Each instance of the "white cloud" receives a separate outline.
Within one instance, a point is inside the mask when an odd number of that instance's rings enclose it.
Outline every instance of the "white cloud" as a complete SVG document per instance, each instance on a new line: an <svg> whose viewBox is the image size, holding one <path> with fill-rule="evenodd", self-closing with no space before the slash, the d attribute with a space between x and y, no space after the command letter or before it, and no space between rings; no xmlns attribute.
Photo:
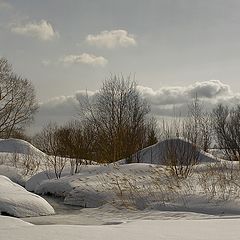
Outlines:
<svg viewBox="0 0 240 240"><path fill-rule="evenodd" d="M94 45L98 47L105 47L110 49L118 47L125 47L134 46L137 44L134 35L130 34L125 30L113 30L111 31L103 31L96 35L93 35L91 34L86 37L86 41L91 45Z"/></svg>
<svg viewBox="0 0 240 240"><path fill-rule="evenodd" d="M54 30L53 26L48 22L46 20L42 20L39 22L31 22L27 23L24 25L12 26L11 31L17 34L26 36L35 37L41 40L46 41L52 40L55 38L59 37L59 33L58 32Z"/></svg>
<svg viewBox="0 0 240 240"><path fill-rule="evenodd" d="M157 90L152 90L154 89L148 87L138 86L139 91L141 92L143 97L148 101L151 107L153 114L160 116L171 116L175 114L181 114L182 117L187 113L188 109L188 105L195 97L197 93L199 99L203 104L206 110L211 110L215 106L220 103L227 105L234 105L240 103L240 93L233 93L230 88L230 86L218 80L208 80L210 81L196 82L188 86L184 87L179 86L171 87L163 87Z"/></svg>
<svg viewBox="0 0 240 240"><path fill-rule="evenodd" d="M197 93L199 97L205 98L209 98L227 96L232 94L232 93L229 85L225 84L218 80L211 80L209 81L197 82L194 84L189 86L188 89L188 94L193 97L197 94L195 93Z"/></svg>
<svg viewBox="0 0 240 240"><path fill-rule="evenodd" d="M206 110L210 110L218 104L221 103L228 105L232 105L239 104L240 100L240 93L233 93L231 90L229 85L225 84L218 80L211 80L209 81L197 82L191 85L184 87L179 86L171 87L163 87L157 90L148 87L138 86L138 88L142 95L148 102L151 106L152 114L158 117L163 117L177 115L181 113L181 117L186 114L188 109L187 106L193 99L197 93L200 100L203 101ZM77 116L77 109L79 102L77 101L83 101L86 94L86 90L81 90L70 96L62 96L53 98L46 102L40 104L40 109L38 114L36 117L36 125L40 126L43 122L52 121L56 121L59 123L63 123ZM88 95L92 101L98 92L98 91L88 91Z"/></svg>
<svg viewBox="0 0 240 240"><path fill-rule="evenodd" d="M143 95L151 104L158 105L166 105L183 104L188 102L192 99L197 95L199 99L206 100L215 100L224 99L230 96L234 96L230 89L229 85L227 85L218 80L208 80L210 81L197 82L191 85L184 87L177 86L171 87L163 87L157 90L153 90L153 89L148 87L138 86L139 91L141 91Z"/></svg>
<svg viewBox="0 0 240 240"><path fill-rule="evenodd" d="M84 53L83 54L77 55L67 55L61 58L60 61L61 62L65 64L85 64L95 66L100 66L104 67L108 62L108 60L102 56L96 56L92 54Z"/></svg>

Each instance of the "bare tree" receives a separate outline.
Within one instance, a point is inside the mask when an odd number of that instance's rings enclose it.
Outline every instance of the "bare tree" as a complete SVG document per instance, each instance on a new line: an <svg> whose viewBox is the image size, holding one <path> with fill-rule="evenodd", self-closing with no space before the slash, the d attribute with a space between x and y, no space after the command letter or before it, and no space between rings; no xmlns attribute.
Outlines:
<svg viewBox="0 0 240 240"><path fill-rule="evenodd" d="M147 114L149 113L150 109L147 103L141 96L137 89L136 84L129 76L126 80L123 76L112 75L111 77L104 82L100 90L91 103L87 95L84 101L81 98L80 105L80 116L94 126L95 136L96 134L95 145L95 152L100 162L113 162L122 158L125 158L130 156L142 147L145 136L147 119Z"/></svg>
<svg viewBox="0 0 240 240"><path fill-rule="evenodd" d="M21 78L14 73L11 66L5 58L0 58L0 135L7 138L11 136L12 132L17 131L23 130L26 125L32 121L35 113L38 107L36 102L36 98L34 88L32 84L29 80Z"/></svg>
<svg viewBox="0 0 240 240"><path fill-rule="evenodd" d="M60 178L63 170L67 162L67 158L66 156L62 156L62 144L59 140L59 128L56 123L50 123L45 127L44 127L40 133L35 136L33 140L36 147L37 147L48 155L48 157L46 160L45 164L47 169L53 169L56 176L56 178Z"/></svg>
<svg viewBox="0 0 240 240"><path fill-rule="evenodd" d="M198 163L199 159L199 154L200 154L199 150L196 145L192 143L182 139L174 138L176 139L168 139L164 141L165 145L165 151L163 155L165 164L169 167L171 174L179 178L184 178L188 177L192 170L194 166Z"/></svg>
<svg viewBox="0 0 240 240"><path fill-rule="evenodd" d="M164 139L163 143L164 145L163 150L160 154L160 156L164 162L165 165L167 165L169 172L178 179L179 178L187 178L192 171L194 166L199 163L199 157L200 151L198 146L192 142L194 134L192 128L186 127L186 122L184 119L175 117L172 121L168 122L163 121L163 131L162 129Z"/></svg>
<svg viewBox="0 0 240 240"><path fill-rule="evenodd" d="M211 114L205 111L203 105L203 103L201 102L196 94L195 98L193 100L188 106L188 115L184 123L185 132L184 130L184 132L188 134L187 139L191 141L191 142L199 147L203 150L207 152L210 147L212 140L212 125Z"/></svg>
<svg viewBox="0 0 240 240"><path fill-rule="evenodd" d="M94 135L92 130L92 126L86 123L77 121L71 121L64 126L60 127L57 132L57 135L60 146L59 145L60 152L59 152L62 157L66 157L71 158L71 165L73 170L71 171L76 174L79 170L79 165L90 163L93 158L93 151Z"/></svg>
<svg viewBox="0 0 240 240"><path fill-rule="evenodd" d="M143 143L143 147L151 146L152 145L158 142L158 141L161 136L161 132L157 122L155 118L154 117L150 117L146 124L146 133L145 142Z"/></svg>
<svg viewBox="0 0 240 240"><path fill-rule="evenodd" d="M213 124L216 135L216 139L218 143L218 145L224 152L227 158L232 161L235 160L240 160L240 120L239 122L240 116L240 105L238 105L234 108L229 109L229 107L220 104L214 109L212 114L213 118Z"/></svg>

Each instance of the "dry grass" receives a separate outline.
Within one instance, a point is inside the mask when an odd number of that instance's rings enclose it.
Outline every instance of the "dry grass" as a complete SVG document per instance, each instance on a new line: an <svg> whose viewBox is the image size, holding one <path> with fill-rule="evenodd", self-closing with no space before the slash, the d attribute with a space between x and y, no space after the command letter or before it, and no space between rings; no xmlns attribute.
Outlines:
<svg viewBox="0 0 240 240"><path fill-rule="evenodd" d="M221 200L226 201L226 200L238 198L240 195L240 174L238 166L235 163L227 161L221 161L223 162L218 162L214 164L208 164L205 170L198 173L198 179L200 188L202 193L206 195L209 200Z"/></svg>

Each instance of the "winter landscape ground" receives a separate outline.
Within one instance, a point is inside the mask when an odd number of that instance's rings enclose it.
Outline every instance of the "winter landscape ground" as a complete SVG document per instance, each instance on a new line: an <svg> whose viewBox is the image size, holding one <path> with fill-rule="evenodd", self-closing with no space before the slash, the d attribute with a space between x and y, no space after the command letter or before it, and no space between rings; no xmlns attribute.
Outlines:
<svg viewBox="0 0 240 240"><path fill-rule="evenodd" d="M48 157L26 141L14 139L0 141L1 160L0 171L0 210L0 239L143 239L239 239L240 210L239 191L240 177L235 177L236 181L230 181L231 176L236 176L239 172L237 163L226 161L201 151L199 157L201 161L194 168L189 178L178 180L167 174L166 167L162 161L167 142L160 142L145 149L137 154L141 157L139 162L127 164L122 160L113 164L103 165L81 165L79 173L72 175L70 166L66 166L60 179L57 179L53 172L44 169L44 158ZM24 159L30 156L33 161L39 162L39 168L35 174L27 173L24 169ZM188 145L189 143L180 139L173 140Z"/></svg>

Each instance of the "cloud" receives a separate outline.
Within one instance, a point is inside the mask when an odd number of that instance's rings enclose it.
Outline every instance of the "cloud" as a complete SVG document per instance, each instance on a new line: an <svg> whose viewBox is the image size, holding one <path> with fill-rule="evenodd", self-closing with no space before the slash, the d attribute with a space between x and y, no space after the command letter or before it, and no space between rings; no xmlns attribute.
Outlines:
<svg viewBox="0 0 240 240"><path fill-rule="evenodd" d="M86 97L86 90L79 90L81 91L77 91L74 95L66 96L60 96L52 98L47 101L43 102L40 103L39 113L40 115L45 117L50 116L66 116L73 117L77 115L77 110L79 103L82 99ZM89 98L94 97L97 92L91 91L87 91Z"/></svg>
<svg viewBox="0 0 240 240"><path fill-rule="evenodd" d="M231 93L230 86L225 84L218 80L209 80L211 81L197 82L194 84L189 86L188 93L190 96L195 97L196 94L196 92L199 97L204 98L222 97L223 96L231 95Z"/></svg>
<svg viewBox="0 0 240 240"><path fill-rule="evenodd" d="M185 87L178 86L172 87L163 87L157 90L153 90L152 88L142 86L138 86L138 90L151 106L151 113L158 118L177 115L186 116L188 109L188 105L195 97L196 93L198 94L198 98L202 101L206 110L210 110L218 104L221 103L232 106L240 103L240 93L233 93L230 88L230 86L218 80L212 80L208 81L198 82ZM48 121L56 121L61 124L71 119L74 119L77 115L78 102L83 100L86 94L86 90L81 90L70 96L62 96L53 98L46 102L40 104L40 109L36 119L37 120L35 125L39 126ZM88 95L90 100L95 98L98 91L88 91Z"/></svg>
<svg viewBox="0 0 240 240"><path fill-rule="evenodd" d="M13 7L10 3L3 0L0 0L0 10L9 10L13 8Z"/></svg>
<svg viewBox="0 0 240 240"><path fill-rule="evenodd" d="M68 115L70 114L68 113L73 113L73 111L78 102L76 96L76 95L72 96L63 96L55 97L43 103L40 103L40 112L41 114L46 116L49 115L51 116L52 115L56 116L61 115L66 115L73 116L73 114Z"/></svg>
<svg viewBox="0 0 240 240"><path fill-rule="evenodd" d="M67 122L68 121L73 120L79 117L78 115L79 101L80 100L86 96L86 90L80 90L82 91L77 91L74 95L66 96L60 96L49 99L48 101L42 102L39 105L39 110L36 115L34 124L31 127L31 133L35 133L39 131L45 125L50 122L56 122L59 124L63 124ZM95 92L91 91L88 91L88 95L91 99L91 96L95 96Z"/></svg>
<svg viewBox="0 0 240 240"><path fill-rule="evenodd" d="M223 99L227 97L232 96L232 93L229 86L225 84L218 80L208 80L210 81L197 82L193 84L186 87L177 86L175 87L163 87L157 90L153 90L152 88L142 86L138 86L138 90L142 93L143 97L147 99L151 104L156 105L175 105L184 104L195 98L197 93L198 98L202 100L216 100Z"/></svg>
<svg viewBox="0 0 240 240"><path fill-rule="evenodd" d="M84 53L83 54L77 55L67 55L61 58L60 61L61 62L68 65L69 64L85 64L95 66L100 66L104 67L108 62L108 60L102 56L96 56L92 54Z"/></svg>
<svg viewBox="0 0 240 240"><path fill-rule="evenodd" d="M196 82L192 84L185 87L178 86L172 87L163 87L157 90L153 90L152 88L141 86L137 86L142 95L147 101L151 105L152 113L158 116L170 116L177 115L186 116L188 109L188 104L192 102L196 95L203 105L205 110L209 111L213 108L218 104L221 103L225 105L237 105L240 101L240 93L232 93L230 86L218 80L210 80L208 81Z"/></svg>
<svg viewBox="0 0 240 240"><path fill-rule="evenodd" d="M96 35L90 34L86 37L86 41L91 45L93 45L99 47L105 47L111 49L118 47L125 47L134 46L137 44L134 35L130 34L125 30L114 30L110 31L103 31Z"/></svg>
<svg viewBox="0 0 240 240"><path fill-rule="evenodd" d="M14 33L25 36L35 37L41 40L45 41L49 41L54 39L55 38L59 37L59 33L58 32L54 30L53 26L48 22L46 20L42 20L39 22L31 22L27 23L24 25L12 26L11 31Z"/></svg>

